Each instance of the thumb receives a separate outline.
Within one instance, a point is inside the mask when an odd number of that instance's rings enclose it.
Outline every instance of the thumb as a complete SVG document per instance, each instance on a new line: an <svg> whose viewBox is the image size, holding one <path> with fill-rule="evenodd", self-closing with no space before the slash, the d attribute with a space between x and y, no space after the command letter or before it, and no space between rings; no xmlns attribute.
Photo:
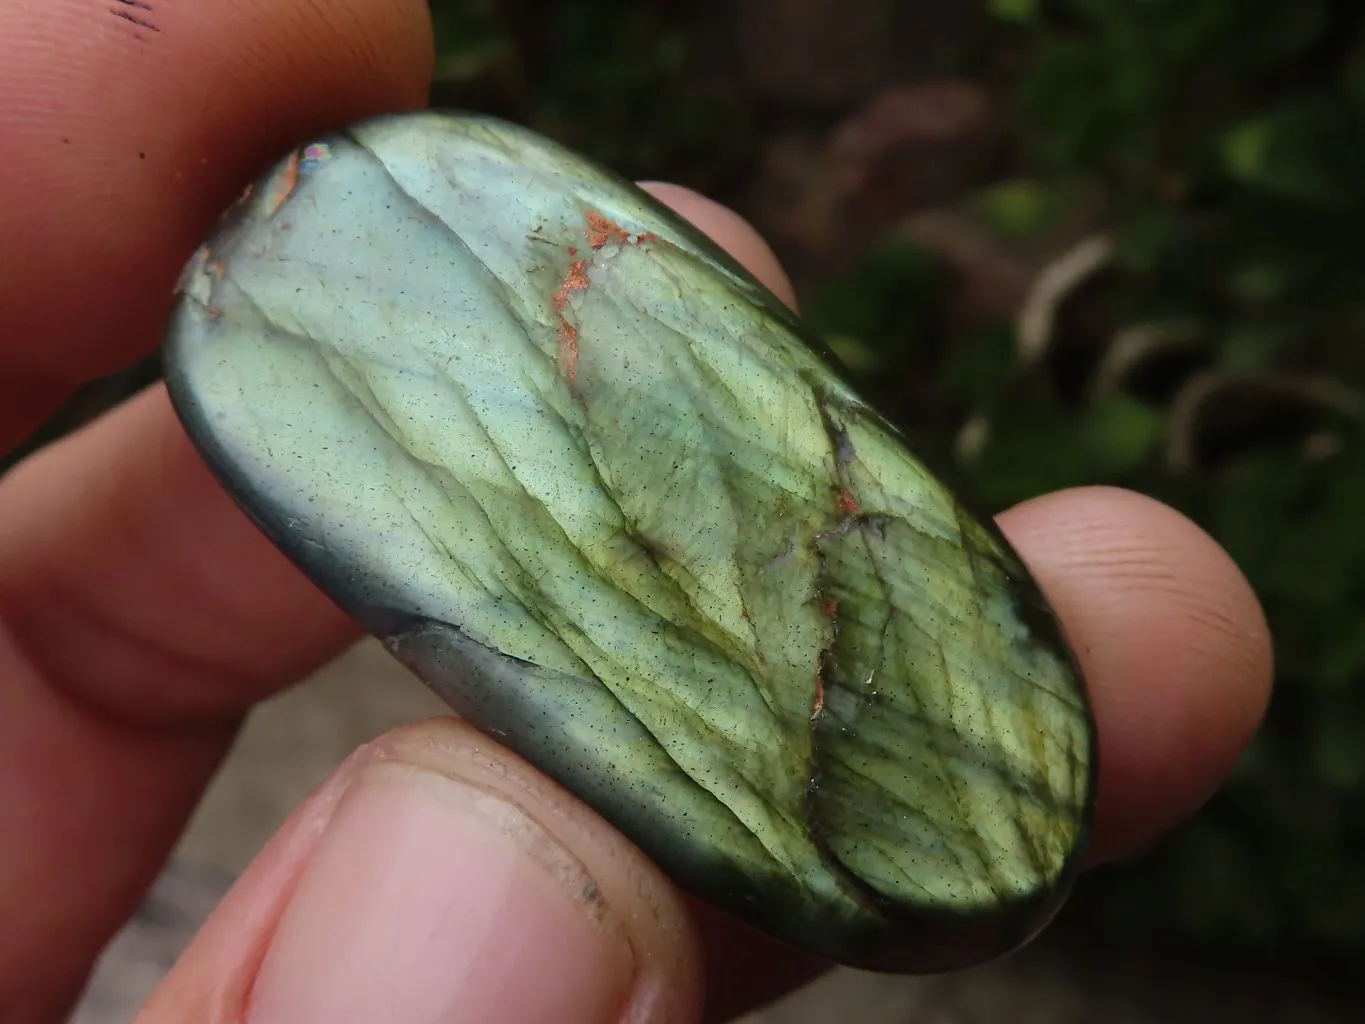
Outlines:
<svg viewBox="0 0 1365 1024"><path fill-rule="evenodd" d="M522 761L460 721L439 719L390 733L353 755L286 823L230 892L137 1018L137 1024L195 1021L288 1024L309 1021L424 1024L554 1021L564 1024L682 1023L700 1020L702 989L697 946L677 892L633 846L573 798Z"/></svg>

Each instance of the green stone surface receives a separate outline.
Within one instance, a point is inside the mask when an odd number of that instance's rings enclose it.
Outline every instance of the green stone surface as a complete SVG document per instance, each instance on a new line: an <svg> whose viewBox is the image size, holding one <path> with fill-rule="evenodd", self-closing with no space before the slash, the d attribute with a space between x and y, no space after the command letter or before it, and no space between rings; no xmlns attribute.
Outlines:
<svg viewBox="0 0 1365 1024"><path fill-rule="evenodd" d="M778 301L700 235L632 185L531 132L488 118L427 113L372 121L302 147L245 194L185 271L167 342L167 377L177 409L210 465L265 532L329 594L459 711L562 782L625 832L684 886L783 939L856 966L909 971L957 967L1006 951L1031 936L1058 906L1079 864L1093 802L1096 748L1084 688L1053 618L1014 552L911 456L896 430L848 389L822 348Z"/></svg>

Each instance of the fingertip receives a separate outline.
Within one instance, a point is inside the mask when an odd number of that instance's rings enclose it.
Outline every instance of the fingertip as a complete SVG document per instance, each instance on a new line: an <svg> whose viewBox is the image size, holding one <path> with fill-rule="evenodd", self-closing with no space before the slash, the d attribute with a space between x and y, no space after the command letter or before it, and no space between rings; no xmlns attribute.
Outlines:
<svg viewBox="0 0 1365 1024"><path fill-rule="evenodd" d="M622 1020L694 1022L700 1016L701 986L697 945L681 899L644 856L579 802L510 753L456 719L442 718L394 731L357 753L277 835L213 916L144 1012L141 1024L184 1019L188 1007L198 1019L250 1019L254 1024L345 1019L447 1020L452 1007L469 1020L555 1020L570 1024L614 1024Z"/></svg>
<svg viewBox="0 0 1365 1024"><path fill-rule="evenodd" d="M1099 729L1100 777L1093 860L1102 860L1136 848L1199 807L1227 775L1260 724L1269 696L1273 661L1269 628L1249 583L1230 557L1199 527L1174 509L1140 494L1113 488L1096 487L1063 491L1027 502L999 516L999 523L1031 569L1061 621L1086 677Z"/></svg>
<svg viewBox="0 0 1365 1024"><path fill-rule="evenodd" d="M774 252L753 226L731 209L684 186L660 182L642 182L641 186L709 237L789 307L796 310L797 301L794 289Z"/></svg>
<svg viewBox="0 0 1365 1024"><path fill-rule="evenodd" d="M24 349L7 353L12 367L63 381L107 372L155 345L176 274L211 223L240 188L289 145L368 115L413 108L425 102L433 57L428 7L419 0L342 0L324 5L306 0L208 0L193 4L97 4L17 0L6 8L6 30L0 34L0 92L14 99L0 108L0 137L6 140L0 212L8 246L24 254L0 281L6 336Z"/></svg>

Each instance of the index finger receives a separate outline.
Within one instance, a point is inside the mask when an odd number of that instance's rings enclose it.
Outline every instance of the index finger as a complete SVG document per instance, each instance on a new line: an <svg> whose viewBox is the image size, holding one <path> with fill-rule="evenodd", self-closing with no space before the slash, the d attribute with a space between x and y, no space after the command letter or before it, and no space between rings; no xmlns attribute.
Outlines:
<svg viewBox="0 0 1365 1024"><path fill-rule="evenodd" d="M0 0L0 153L0 251L6 259L0 285L0 381L13 393L0 393L0 452L19 440L79 383L124 365L155 347L179 269L231 197L280 150L307 136L371 114L419 107L427 96L432 58L428 8L418 0L335 0L327 4L273 0L57 0Z"/></svg>

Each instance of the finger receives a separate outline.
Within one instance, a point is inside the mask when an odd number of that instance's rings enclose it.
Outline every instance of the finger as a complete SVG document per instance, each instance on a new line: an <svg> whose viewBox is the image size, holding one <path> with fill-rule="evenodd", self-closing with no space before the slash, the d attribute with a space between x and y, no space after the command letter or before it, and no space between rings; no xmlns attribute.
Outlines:
<svg viewBox="0 0 1365 1024"><path fill-rule="evenodd" d="M232 890L144 1009L137 1024L250 1020L254 1024L294 1024L301 1021L507 1022L540 1021L585 1024L688 1022L700 1019L701 981L696 944L683 905L671 886L639 852L577 801L515 756L454 719L439 719L389 734L357 753L292 817Z"/></svg>
<svg viewBox="0 0 1365 1024"><path fill-rule="evenodd" d="M732 210L686 187L664 182L644 182L642 187L694 225L702 226L708 236L792 309L796 309L797 301L793 286L772 250L752 226Z"/></svg>
<svg viewBox="0 0 1365 1024"><path fill-rule="evenodd" d="M10 448L77 383L126 364L155 346L178 271L231 197L283 148L308 135L369 114L415 107L425 101L432 59L427 7L418 0L337 0L324 6L304 0L205 0L194 4L24 0L0 0L5 28L0 34L0 126L0 234L10 259L0 280L0 358L8 391L0 396L0 451Z"/></svg>
<svg viewBox="0 0 1365 1024"><path fill-rule="evenodd" d="M215 0L189 5L0 0L0 85L7 99L0 107L0 243L11 258L0 281L1 448L8 448L77 382L153 349L178 268L233 192L282 146L307 134L375 112L421 103L431 54L426 6L414 0L344 0L321 9L309 0ZM216 590L210 560L157 559L164 583L101 559L100 542L156 546L144 529L185 516L201 518L199 539L224 557L251 532L211 486L168 416L151 432L135 408L122 433L89 432L0 481L0 675L6 687L0 725L0 920L24 924L0 933L0 1020L57 1019L105 938L127 914L156 868L233 733L231 714L177 720L173 728L121 714L134 704L103 706L80 685L90 665L112 656L105 682L137 678L138 669L159 660L163 695L181 681L246 689L227 672L205 673L191 612L177 616L183 647L164 651L139 634L111 637L123 624L102 614L110 606L134 607L149 588L188 599ZM324 632L336 643L345 635L335 612L251 536L256 597L282 610L313 602L296 652L271 667L280 670L320 656ZM91 645L51 672L42 624L68 615L85 620L69 634ZM134 488L115 480L127 468L164 509L143 518ZM78 575L80 595L55 596ZM210 598L198 611L211 615L222 608Z"/></svg>
<svg viewBox="0 0 1365 1024"><path fill-rule="evenodd" d="M1197 808L1223 780L1256 728L1267 704L1272 666L1269 634L1261 609L1243 575L1210 537L1175 510L1138 494L1110 488L1085 488L1056 493L1016 506L997 520L1047 594L1075 651L1087 682L1099 733L1100 764L1097 813L1090 862L1133 852ZM699 919L712 985L708 1020L722 1020L770 1000L816 972L819 965L753 933L717 911L702 908Z"/></svg>
<svg viewBox="0 0 1365 1024"><path fill-rule="evenodd" d="M1271 639L1263 613L1246 579L1223 550L1196 525L1169 507L1135 493L1109 488L1084 488L1049 495L1020 505L1000 517L1000 523L1032 569L1071 638L1089 686L1100 731L1100 779L1092 862L1130 853L1197 809L1226 777L1261 721L1268 701L1272 671Z"/></svg>

